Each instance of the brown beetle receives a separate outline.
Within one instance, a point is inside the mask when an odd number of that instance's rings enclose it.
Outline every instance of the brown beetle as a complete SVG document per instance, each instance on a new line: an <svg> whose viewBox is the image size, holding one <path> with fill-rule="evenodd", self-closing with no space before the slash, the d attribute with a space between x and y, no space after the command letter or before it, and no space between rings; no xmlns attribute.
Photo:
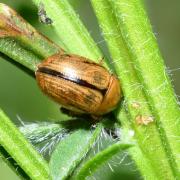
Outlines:
<svg viewBox="0 0 180 180"><path fill-rule="evenodd" d="M38 65L38 69L36 72L36 78L39 85L43 92L50 97L60 104L66 109L79 114L89 114L93 116L100 116L109 112L113 110L116 106L120 99L121 95L120 85L118 79L113 75L108 72L105 68L98 64L92 61L80 56L76 55L72 55L61 53L48 57L45 61Z"/></svg>

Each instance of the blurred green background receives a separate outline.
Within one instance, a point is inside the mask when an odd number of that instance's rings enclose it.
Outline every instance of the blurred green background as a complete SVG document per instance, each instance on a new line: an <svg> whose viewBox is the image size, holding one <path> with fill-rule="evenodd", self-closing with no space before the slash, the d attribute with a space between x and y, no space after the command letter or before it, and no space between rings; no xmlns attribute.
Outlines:
<svg viewBox="0 0 180 180"><path fill-rule="evenodd" d="M58 121L59 119L58 113L59 109L57 105L52 102L40 92L34 79L16 67L0 58L0 81L1 85L0 92L0 106L16 124L20 124L18 117L24 121L36 121L45 120ZM180 84L178 78L180 74L180 0L145 0L145 4L153 29L158 41L161 52L167 67L167 71L170 76L177 95L177 97L180 93ZM70 0L71 3L80 15L80 17L88 29L95 40L106 55L108 56L107 50L98 27L96 19L91 9L90 0ZM0 2L7 4L20 13L23 17L40 31L49 36L52 40L56 40L55 34L50 27L47 27L39 23L37 14L37 10L30 0L1 0ZM113 173L107 165L101 170L98 175L100 179L117 179L121 176L121 179L140 179L135 169L130 167L131 162L124 162L123 165L120 164L113 167L114 171ZM5 180L14 180L19 179L0 159L0 179ZM114 160L119 162L124 156L121 158L120 156ZM104 175L100 178L101 174L100 172L105 172Z"/></svg>

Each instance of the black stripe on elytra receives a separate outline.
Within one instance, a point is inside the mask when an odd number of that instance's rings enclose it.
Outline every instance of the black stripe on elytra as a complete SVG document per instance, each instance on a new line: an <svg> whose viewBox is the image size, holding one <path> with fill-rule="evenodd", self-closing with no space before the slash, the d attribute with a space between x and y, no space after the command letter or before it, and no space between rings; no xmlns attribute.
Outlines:
<svg viewBox="0 0 180 180"><path fill-rule="evenodd" d="M43 67L40 68L36 71L43 73L51 75L57 77L73 82L79 85L87 87L91 89L99 91L104 95L105 95L106 91L106 89L102 90L97 88L97 87L93 85L88 83L87 81L80 79L79 79L75 77L68 76L60 72L58 72L54 70Z"/></svg>

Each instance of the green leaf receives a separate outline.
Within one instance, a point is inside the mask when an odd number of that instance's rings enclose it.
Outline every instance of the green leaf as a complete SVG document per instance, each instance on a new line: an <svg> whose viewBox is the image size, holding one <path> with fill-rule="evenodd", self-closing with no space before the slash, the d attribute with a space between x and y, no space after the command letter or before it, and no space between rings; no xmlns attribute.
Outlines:
<svg viewBox="0 0 180 180"><path fill-rule="evenodd" d="M24 124L24 125L19 127L19 129L29 141L33 144L37 144L42 142L52 137L57 136L55 135L59 133L65 128L59 123L60 124L49 122L40 122L34 123L30 122L32 123Z"/></svg>
<svg viewBox="0 0 180 180"><path fill-rule="evenodd" d="M32 122L28 124L24 124L23 126L19 127L19 129L23 134L29 141L29 142L33 144L33 145L40 154L43 155L46 160L49 160L53 150L54 150L54 148L64 137L68 135L69 129L65 128L62 124L62 122L57 124L58 123L46 122L40 122L32 123Z"/></svg>
<svg viewBox="0 0 180 180"><path fill-rule="evenodd" d="M65 138L58 144L51 157L50 164L50 173L52 177L52 179L65 179L70 176L73 171L80 162L82 159L93 145L99 135L101 131L101 127L100 123L94 130L90 130L90 127L86 127L78 129L73 132L67 137Z"/></svg>
<svg viewBox="0 0 180 180"><path fill-rule="evenodd" d="M125 150L126 150L132 146L132 144L118 142L98 153L88 161L87 162L83 164L83 166L79 171L75 178L73 179L78 179L78 180L82 179L82 180L91 175L103 164L108 160L112 158L112 157L118 153L123 152Z"/></svg>

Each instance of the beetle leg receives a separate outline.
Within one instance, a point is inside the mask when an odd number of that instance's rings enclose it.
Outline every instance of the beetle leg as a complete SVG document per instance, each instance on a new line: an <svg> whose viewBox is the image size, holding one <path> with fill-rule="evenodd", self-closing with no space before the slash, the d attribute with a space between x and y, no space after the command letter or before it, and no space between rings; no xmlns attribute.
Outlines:
<svg viewBox="0 0 180 180"><path fill-rule="evenodd" d="M79 117L83 115L80 113L69 110L63 107L60 107L60 111L65 114L72 117Z"/></svg>
<svg viewBox="0 0 180 180"><path fill-rule="evenodd" d="M91 114L92 122L96 123L100 121L102 118L102 116L92 115Z"/></svg>
<svg viewBox="0 0 180 180"><path fill-rule="evenodd" d="M84 114L80 113L70 110L67 109L63 107L60 107L60 111L65 114L72 117L77 117L84 118L82 117L90 119L90 121L92 124L96 124L98 122L102 119L102 116L92 115L88 114Z"/></svg>

